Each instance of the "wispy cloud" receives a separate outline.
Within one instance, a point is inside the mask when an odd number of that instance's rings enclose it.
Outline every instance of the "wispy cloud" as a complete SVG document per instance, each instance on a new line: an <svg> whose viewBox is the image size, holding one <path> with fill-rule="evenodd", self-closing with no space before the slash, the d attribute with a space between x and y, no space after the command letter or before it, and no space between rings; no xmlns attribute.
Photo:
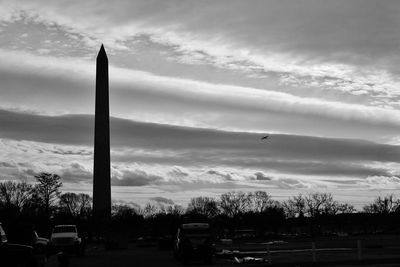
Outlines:
<svg viewBox="0 0 400 267"><path fill-rule="evenodd" d="M111 67L111 111L117 116L133 119L182 125L253 131L267 131L271 130L279 132L336 137L350 137L357 135L361 138L372 139L385 137L392 138L397 135L400 123L398 110L357 104L348 104L335 101L329 101L308 97L301 97L286 93L269 91L239 86L209 83L200 81L155 75L147 72ZM94 65L86 61L69 58L40 57L25 53L17 53L1 50L0 54L4 59L0 72L6 92L0 103L6 107L11 104L34 109L48 113L93 113L93 85ZM319 127L313 127L317 123ZM30 102L25 101L28 97Z"/></svg>
<svg viewBox="0 0 400 267"><path fill-rule="evenodd" d="M240 1L220 1L212 4L203 2L199 3L176 1L154 1L144 4L139 1L118 1L108 4L99 5L96 1L88 1L82 5L49 2L38 4L33 1L21 1L17 4L10 2L4 5L8 11L3 16L3 21L14 22L19 19L30 19L48 26L59 25L63 30L82 40L92 40L85 43L91 48L101 41L105 41L113 51L127 50L125 42L135 36L148 35L153 42L168 46L176 53L175 58L180 62L194 64L210 64L225 69L244 72L250 75L263 75L278 74L283 84L298 85L339 91L357 95L369 95L376 96L377 104L396 104L398 100L397 56L394 36L398 36L399 20L396 15L400 7L394 1L387 1L383 4L375 0L364 1L361 6L358 1L321 4L313 0L300 3L266 1L253 1L251 5L245 4Z"/></svg>

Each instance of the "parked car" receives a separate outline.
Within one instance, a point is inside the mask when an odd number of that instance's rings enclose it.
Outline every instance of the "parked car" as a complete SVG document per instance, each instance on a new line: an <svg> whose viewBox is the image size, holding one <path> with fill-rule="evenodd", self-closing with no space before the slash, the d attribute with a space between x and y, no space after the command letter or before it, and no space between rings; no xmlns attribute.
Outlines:
<svg viewBox="0 0 400 267"><path fill-rule="evenodd" d="M215 246L213 243L213 239L209 223L189 223L187 224L183 224L178 228L175 240L173 249L175 258L181 260L185 263L196 259L205 261L207 263L211 264L215 253Z"/></svg>
<svg viewBox="0 0 400 267"><path fill-rule="evenodd" d="M79 237L76 225L57 225L53 228L50 240L49 247L52 252L72 252L78 255L83 255L85 246L84 241Z"/></svg>
<svg viewBox="0 0 400 267"><path fill-rule="evenodd" d="M35 254L41 254L41 253L45 254L47 251L48 245L50 240L39 236L32 226L28 225L19 224L8 228L7 236L9 242L14 243L31 246L34 248Z"/></svg>
<svg viewBox="0 0 400 267"><path fill-rule="evenodd" d="M0 222L0 266L9 267L19 266L22 267L30 267L43 266L45 262L40 262L36 256L35 256L33 247L31 246L19 244L9 243L7 237L6 233Z"/></svg>

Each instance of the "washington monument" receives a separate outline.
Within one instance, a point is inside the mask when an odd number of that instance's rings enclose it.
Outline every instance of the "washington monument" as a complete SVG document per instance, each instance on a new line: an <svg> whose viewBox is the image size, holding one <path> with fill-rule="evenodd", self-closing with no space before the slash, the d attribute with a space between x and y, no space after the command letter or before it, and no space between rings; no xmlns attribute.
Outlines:
<svg viewBox="0 0 400 267"><path fill-rule="evenodd" d="M93 182L93 212L95 223L105 222L109 220L111 216L111 195L110 172L110 141L109 118L109 91L108 68L108 59L103 45L102 44L96 60L96 81L95 104L95 122L94 145L94 159Z"/></svg>

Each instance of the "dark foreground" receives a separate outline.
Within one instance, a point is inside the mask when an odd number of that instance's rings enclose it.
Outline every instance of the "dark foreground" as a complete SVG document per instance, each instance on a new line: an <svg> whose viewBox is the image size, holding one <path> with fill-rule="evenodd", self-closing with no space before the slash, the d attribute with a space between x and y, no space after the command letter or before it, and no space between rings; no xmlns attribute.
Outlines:
<svg viewBox="0 0 400 267"><path fill-rule="evenodd" d="M71 256L69 266L74 267L106 267L145 266L154 267L163 266L167 267L172 266L184 266L173 258L172 251L168 250L160 250L156 247L138 247L132 243L128 248L119 250L105 250L102 248L94 246L87 246L86 255L82 257ZM334 252L330 253L326 251L324 254L332 256L336 254L338 257L334 262L325 261L323 264L321 257L318 262L314 263L306 260L310 254L306 252L302 253L289 253L286 255L280 255L279 258L283 256L286 260L280 260L271 264L267 262L261 263L237 263L231 258L227 258L215 257L213 265L206 265L201 262L193 262L189 264L192 266L278 266L300 266L304 267L309 266L372 266L376 267L381 266L400 266L400 261L393 258L389 259L383 256L381 259L357 261L343 259L342 261L339 258L346 255L338 255ZM51 267L55 267L59 266L57 256L53 255L48 260L46 266ZM272 256L277 259L277 255Z"/></svg>
<svg viewBox="0 0 400 267"><path fill-rule="evenodd" d="M182 264L174 259L172 251L168 250L160 250L155 247L137 247L134 245L130 245L127 249L115 250L106 250L92 246L87 248L85 256L82 257L70 256L70 267L115 267L136 266L157 267L162 266L166 267L173 266L182 266ZM57 257L58 256L54 255L49 258L46 266L50 267L54 267L58 266ZM217 262L212 266L218 266L224 263L221 262ZM194 263L195 265L208 266L201 263Z"/></svg>

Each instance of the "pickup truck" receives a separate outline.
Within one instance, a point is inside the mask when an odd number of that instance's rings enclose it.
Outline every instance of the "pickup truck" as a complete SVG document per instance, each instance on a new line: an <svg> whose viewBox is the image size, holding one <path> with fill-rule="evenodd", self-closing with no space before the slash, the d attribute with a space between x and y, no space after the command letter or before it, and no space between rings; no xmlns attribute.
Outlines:
<svg viewBox="0 0 400 267"><path fill-rule="evenodd" d="M50 240L49 247L52 252L74 252L79 256L84 254L84 240L78 236L77 226L73 225L56 225L53 229Z"/></svg>

